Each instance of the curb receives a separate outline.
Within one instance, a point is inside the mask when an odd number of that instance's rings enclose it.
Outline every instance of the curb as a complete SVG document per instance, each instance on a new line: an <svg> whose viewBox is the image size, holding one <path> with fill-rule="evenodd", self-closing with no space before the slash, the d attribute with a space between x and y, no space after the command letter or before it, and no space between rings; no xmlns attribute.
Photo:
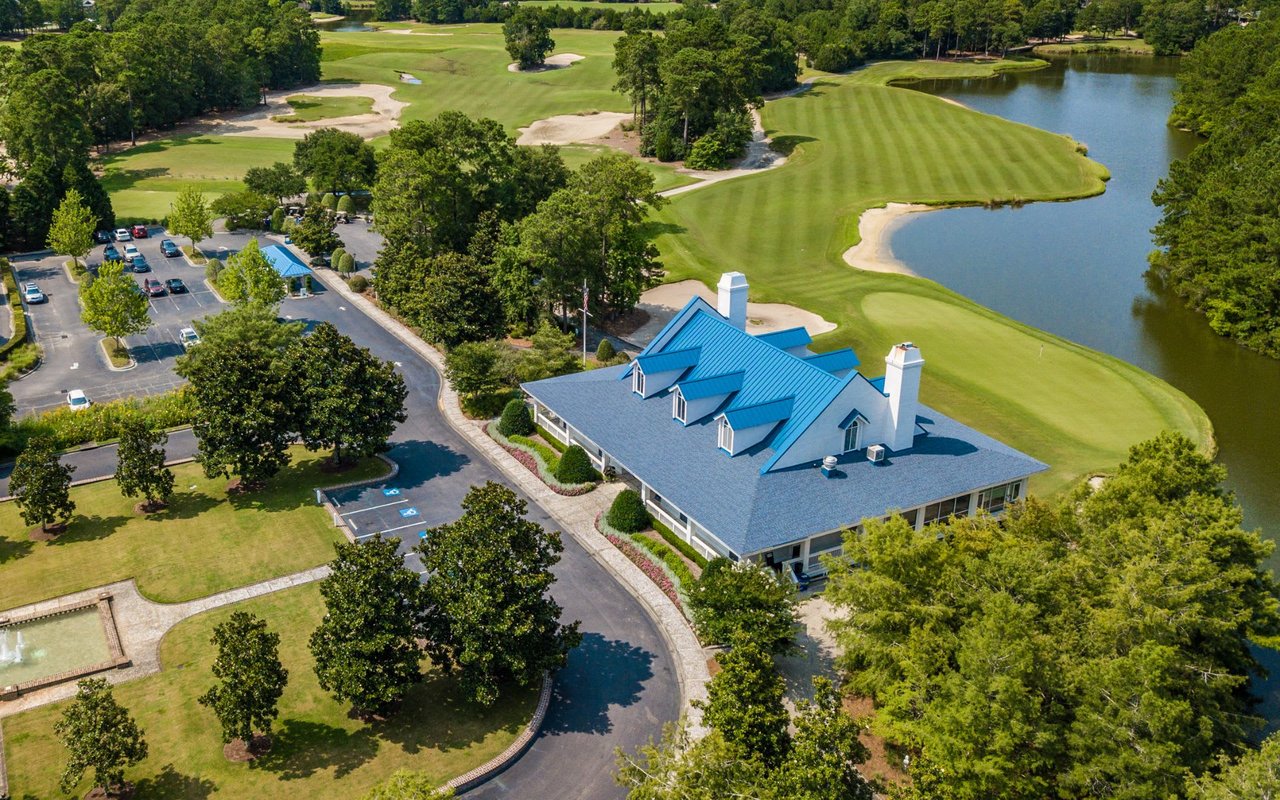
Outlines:
<svg viewBox="0 0 1280 800"><path fill-rule="evenodd" d="M707 683L710 679L702 649L683 615L644 573L619 551L588 521L584 530L568 523L558 505L583 499L562 497L553 493L477 425L467 425L453 390L442 380L436 401L449 425L510 480L532 498L616 580L638 601L658 630L671 654L681 697L682 713L689 720L694 738L699 738L706 733L701 723L701 712L692 702L705 699ZM339 294L406 345L443 375L444 367L440 353L368 299L351 291L344 281L339 279L325 287ZM539 491L551 495L540 499ZM596 497L598 490L587 497Z"/></svg>
<svg viewBox="0 0 1280 800"><path fill-rule="evenodd" d="M368 479L353 481L333 486L319 487L317 491L326 495L325 500L320 504L330 515L335 527L339 528L348 542L353 544L357 541L354 533L347 524L335 506L327 498L327 493L355 487L375 484L391 480L397 476L400 470L400 465L396 462L383 454L379 453L374 455L389 466L389 472L384 475Z"/></svg>
<svg viewBox="0 0 1280 800"><path fill-rule="evenodd" d="M122 372L129 371L137 367L138 363L130 355L129 365L122 367L117 367L112 364L109 354L106 351L106 337L99 340L99 345L106 359L106 366L109 371L118 372Z"/></svg>
<svg viewBox="0 0 1280 800"><path fill-rule="evenodd" d="M505 751L479 767L446 782L441 788L450 788L456 793L463 793L487 781L506 769L526 751L539 733L547 712L552 694L553 682L551 673L544 673L538 704L532 717L518 737ZM3 797L3 787L0 787L0 797Z"/></svg>

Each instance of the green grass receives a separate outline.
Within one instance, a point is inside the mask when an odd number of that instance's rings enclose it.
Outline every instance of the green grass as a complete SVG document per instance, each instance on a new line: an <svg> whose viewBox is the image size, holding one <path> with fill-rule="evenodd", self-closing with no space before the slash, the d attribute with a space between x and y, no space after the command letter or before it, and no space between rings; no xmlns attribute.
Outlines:
<svg viewBox="0 0 1280 800"><path fill-rule="evenodd" d="M314 567L333 558L333 545L342 538L325 511L315 504L314 488L379 475L387 470L383 461L371 459L352 470L334 476L318 469L326 454L293 449L294 462L258 493L227 498L224 478L207 479L195 463L175 466L175 492L167 511L144 517L133 512L137 499L124 498L113 480L72 488L71 493L77 507L67 531L50 542L32 542L13 502L0 503L0 610L134 577L142 594L158 602L179 602Z"/></svg>
<svg viewBox="0 0 1280 800"><path fill-rule="evenodd" d="M697 178L677 173L674 167L644 160L636 160L641 167L653 175L655 191L659 192L685 185L698 182ZM615 151L605 146L571 145L561 147L560 154L568 167L575 170L588 161L603 154Z"/></svg>
<svg viewBox="0 0 1280 800"><path fill-rule="evenodd" d="M307 122L372 113L373 99L368 97L356 96L339 96L325 97L300 94L287 97L286 102L293 108L293 113L272 117L275 122Z"/></svg>
<svg viewBox="0 0 1280 800"><path fill-rule="evenodd" d="M118 369L127 367L132 361L127 347L119 346L113 337L105 337L100 340L100 345L104 353L109 360L112 366Z"/></svg>
<svg viewBox="0 0 1280 800"><path fill-rule="evenodd" d="M1143 39L1124 38L1114 39L1046 44L1039 45L1034 48L1034 53L1049 55L1067 55L1075 53L1094 53L1133 54L1150 55L1154 54L1154 48Z"/></svg>
<svg viewBox="0 0 1280 800"><path fill-rule="evenodd" d="M404 705L385 723L366 724L348 717L347 710L319 688L306 641L323 616L323 602L314 583L196 616L171 629L160 646L163 672L114 687L115 696L135 716L149 743L149 757L125 775L137 785L136 800L172 799L267 798L274 800L310 800L321 797L357 798L398 768L424 772L438 783L471 770L504 750L531 716L538 691L517 689L492 709L482 709L461 701L456 681L431 670L410 692ZM280 637L280 658L289 671L289 683L281 700L272 750L253 764L232 764L223 757L219 726L211 713L194 700L212 684L210 668L215 652L209 643L213 627L240 608L261 616ZM52 729L65 704L42 707L4 720L5 752L14 800L80 797L90 788L86 779L71 796L57 789L65 754Z"/></svg>
<svg viewBox="0 0 1280 800"><path fill-rule="evenodd" d="M295 142L287 139L201 135L187 134L158 140L103 158L102 165L104 171L103 186L110 193L117 218L161 219L166 216L179 191L186 185L195 185L211 199L224 193L242 189L241 177L249 167L268 166L277 161L291 161Z"/></svg>
<svg viewBox="0 0 1280 800"><path fill-rule="evenodd" d="M677 196L654 222L669 281L696 277L711 285L725 269L744 269L752 285L752 301L793 303L838 324L838 329L817 340L818 348L854 347L874 377L878 360L895 341L912 340L921 345L926 361L923 401L1050 464L1050 472L1036 479L1037 491L1052 494L1087 474L1121 462L1129 445L1165 429L1181 430L1210 448L1212 434L1206 415L1185 395L1133 366L1007 319L928 280L858 271L842 262L842 252L858 240L857 221L863 210L892 201L950 204L1019 199L1027 201L1089 196L1103 191L1104 167L1078 154L1075 143L1065 137L968 110L925 94L885 84L919 78L981 76L994 72L990 64L913 62L879 64L844 77L820 79L809 92L765 104L764 125L781 148L793 151L785 167Z"/></svg>

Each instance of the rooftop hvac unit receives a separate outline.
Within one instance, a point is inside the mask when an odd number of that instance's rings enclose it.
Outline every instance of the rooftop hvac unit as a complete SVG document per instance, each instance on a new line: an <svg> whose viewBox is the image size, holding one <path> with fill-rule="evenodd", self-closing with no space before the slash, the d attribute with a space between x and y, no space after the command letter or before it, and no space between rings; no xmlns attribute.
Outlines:
<svg viewBox="0 0 1280 800"><path fill-rule="evenodd" d="M881 444L867 446L867 456L868 460L874 463L880 463L885 459L886 453L886 448Z"/></svg>

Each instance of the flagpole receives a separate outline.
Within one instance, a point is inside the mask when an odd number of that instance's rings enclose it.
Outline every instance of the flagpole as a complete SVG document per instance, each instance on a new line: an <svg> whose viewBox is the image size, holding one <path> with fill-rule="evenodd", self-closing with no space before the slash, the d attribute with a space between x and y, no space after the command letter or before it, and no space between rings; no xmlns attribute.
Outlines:
<svg viewBox="0 0 1280 800"><path fill-rule="evenodd" d="M582 304L583 308L582 334L583 338L583 365L586 366L587 362L587 322L588 312L587 308L588 304L588 286L584 279L583 288L583 300Z"/></svg>

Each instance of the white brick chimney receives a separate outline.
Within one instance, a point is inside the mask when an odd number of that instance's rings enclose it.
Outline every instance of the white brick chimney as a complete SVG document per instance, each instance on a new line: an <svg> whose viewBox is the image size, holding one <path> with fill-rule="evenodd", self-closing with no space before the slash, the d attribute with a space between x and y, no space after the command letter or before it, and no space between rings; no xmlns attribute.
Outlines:
<svg viewBox="0 0 1280 800"><path fill-rule="evenodd" d="M746 329L748 294L749 287L745 275L739 272L723 273L718 284L718 299L717 310L730 324L741 330Z"/></svg>
<svg viewBox="0 0 1280 800"><path fill-rule="evenodd" d="M918 348L908 341L894 346L885 360L886 370L883 391L888 397L888 406L890 414L890 428L886 436L886 444L894 451L906 450L912 446L919 403L918 397L924 361Z"/></svg>

